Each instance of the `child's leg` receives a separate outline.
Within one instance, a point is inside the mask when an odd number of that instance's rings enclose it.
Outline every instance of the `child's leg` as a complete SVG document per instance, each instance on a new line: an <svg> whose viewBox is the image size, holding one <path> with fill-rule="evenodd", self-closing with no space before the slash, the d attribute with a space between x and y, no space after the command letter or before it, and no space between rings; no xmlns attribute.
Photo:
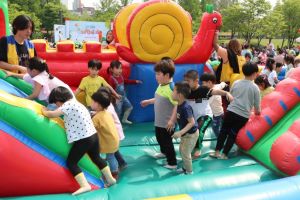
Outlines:
<svg viewBox="0 0 300 200"><path fill-rule="evenodd" d="M92 144L91 142L90 147L88 151L89 152L87 152L91 159L97 166L101 171L107 182L107 186L108 186L112 185L116 183L116 180L113 178L109 168L106 163L99 155L99 145L97 133L90 137L92 137Z"/></svg>
<svg viewBox="0 0 300 200"><path fill-rule="evenodd" d="M168 132L166 128L161 128L161 141L162 149L164 149L167 160L168 165L175 167L177 164L176 156L174 146L172 141L172 137L170 137L174 134L173 130L172 132Z"/></svg>
<svg viewBox="0 0 300 200"><path fill-rule="evenodd" d="M109 163L110 169L114 178L117 179L118 177L118 170L119 166L114 154L115 153L109 153L107 154L106 155L106 159L108 163Z"/></svg>
<svg viewBox="0 0 300 200"><path fill-rule="evenodd" d="M126 96L123 99L123 108L124 112L122 120L122 122L128 124L132 124L132 122L128 120L129 115L130 115L133 108L132 104L130 102Z"/></svg>
<svg viewBox="0 0 300 200"><path fill-rule="evenodd" d="M115 110L119 118L120 119L121 119L122 111L123 100L121 98L119 101L118 99L114 105Z"/></svg>
<svg viewBox="0 0 300 200"><path fill-rule="evenodd" d="M228 111L227 110L224 120L220 133L218 137L216 148L216 153L215 155L219 156L220 151L223 149L225 141L227 140L232 127L233 127L236 122L234 117L233 114L235 113Z"/></svg>
<svg viewBox="0 0 300 200"><path fill-rule="evenodd" d="M186 173L192 173L193 169L192 168L192 161L191 154L194 147L199 136L199 132L197 129L196 133L192 134L186 134L185 136L181 137L181 141L179 151L180 149L181 157L182 155L183 165L184 171L186 171Z"/></svg>
<svg viewBox="0 0 300 200"><path fill-rule="evenodd" d="M163 142L163 140L164 128L156 127L155 128L156 139L160 147L160 149L161 153L165 155L166 153L165 147L162 142Z"/></svg>
<svg viewBox="0 0 300 200"><path fill-rule="evenodd" d="M78 166L77 164L79 161L88 150L90 143L90 136L89 138L85 138L74 142L73 146L71 148L68 156L66 162L67 166L80 186L80 188L71 195L76 195L81 193L86 192L91 190L91 186L90 186L81 170Z"/></svg>
<svg viewBox="0 0 300 200"><path fill-rule="evenodd" d="M218 137L220 133L220 131L222 124L223 119L223 115L219 115L221 116L214 116L212 120L212 128L216 137Z"/></svg>
<svg viewBox="0 0 300 200"><path fill-rule="evenodd" d="M233 114L233 121L236 123L233 123L231 128L229 132L228 138L224 147L223 152L226 156L227 156L235 142L235 140L240 129L247 123L248 119L238 115L234 113Z"/></svg>
<svg viewBox="0 0 300 200"><path fill-rule="evenodd" d="M119 150L116 152L115 153L115 157L117 160L119 167L120 171L121 170L127 167L127 164Z"/></svg>
<svg viewBox="0 0 300 200"><path fill-rule="evenodd" d="M195 157L199 157L201 153L200 154L200 150L201 150L203 146L202 141L203 143L204 135L206 130L210 124L212 120L211 117L210 117L206 115L201 117L197 120L199 132L199 139L198 139L194 149L195 151L194 155Z"/></svg>

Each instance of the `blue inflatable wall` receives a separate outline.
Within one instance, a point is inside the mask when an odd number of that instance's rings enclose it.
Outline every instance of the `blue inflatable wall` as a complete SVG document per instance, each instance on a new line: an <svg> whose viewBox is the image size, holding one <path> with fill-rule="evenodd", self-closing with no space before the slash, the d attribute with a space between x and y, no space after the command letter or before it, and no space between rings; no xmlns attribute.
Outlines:
<svg viewBox="0 0 300 200"><path fill-rule="evenodd" d="M147 106L146 108L142 108L139 103L143 100L153 98L155 92L158 85L155 79L154 64L135 64L131 66L131 72L130 79L135 79L140 80L144 83L136 85L127 85L127 95L129 99L133 106L133 110L131 114L129 119L135 122L145 122L154 120L154 112L153 105ZM187 71L192 69L198 71L199 75L203 74L204 68L204 64L183 64L181 65L176 65L176 68L174 78L174 82L177 82L183 80L183 76Z"/></svg>

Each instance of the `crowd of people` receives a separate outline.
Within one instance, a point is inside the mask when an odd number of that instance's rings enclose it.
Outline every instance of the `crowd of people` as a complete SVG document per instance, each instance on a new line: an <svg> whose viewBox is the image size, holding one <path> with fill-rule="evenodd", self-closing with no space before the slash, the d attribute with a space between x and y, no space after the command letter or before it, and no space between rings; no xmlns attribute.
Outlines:
<svg viewBox="0 0 300 200"><path fill-rule="evenodd" d="M173 78L175 71L175 65L171 58L165 57L156 63L154 67L155 75L158 85L153 98L141 101L142 108L154 103L154 117L155 135L161 151L153 156L158 159L166 158L165 168L186 174L193 174L192 160L201 157L202 140L207 129L210 125L218 139L215 149L209 156L220 159L228 159L230 150L234 144L238 132L247 122L251 113L260 115L260 104L261 98L274 90L279 81L278 74L284 70L287 78L293 69L300 66L299 51L276 50L270 45L260 51L251 49L246 45L242 46L238 40L234 39L230 41L227 47L223 47L218 44L218 32L215 33L214 46L217 56L213 59L221 59L221 64L216 73L205 73L201 75L195 70L190 70L185 73L181 81L174 83ZM98 74L102 66L101 61L96 59L90 60L87 64L89 75L83 78L75 93L62 81L51 75L46 62L37 56L32 45L28 40L34 29L34 24L29 17L22 15L16 18L13 23L13 35L0 39L0 67L10 76L21 78L30 83L34 89L27 99L38 99L52 106L46 107L42 110L43 115L49 118L63 116L67 135L67 140L72 146L66 161L70 171L80 186L80 188L72 194L76 195L92 189L78 165L79 160L86 152L102 173L106 187L115 184L122 169L126 168L127 164L119 150L120 141L124 139L122 124L131 124L128 118L133 108L126 95L124 83L142 84L142 80L126 80L122 75L122 63L117 60L111 62L107 72L109 76L108 82ZM183 161L182 167L178 166L172 138L181 138L179 151ZM78 102L75 96L81 92L85 92L86 98L86 107ZM231 75L237 73L243 74L243 78L230 85ZM222 96L228 101L228 105L223 105ZM106 155L106 161L101 157L99 153ZM223 90L230 86L230 90ZM174 125L178 123L178 128Z"/></svg>

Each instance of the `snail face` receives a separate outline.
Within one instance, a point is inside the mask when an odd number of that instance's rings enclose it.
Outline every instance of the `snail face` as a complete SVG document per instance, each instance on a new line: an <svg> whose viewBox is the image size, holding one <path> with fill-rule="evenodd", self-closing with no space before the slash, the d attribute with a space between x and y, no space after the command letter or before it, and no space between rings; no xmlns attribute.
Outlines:
<svg viewBox="0 0 300 200"><path fill-rule="evenodd" d="M214 25L215 24L219 21L218 20L215 16L212 21L213 21Z"/></svg>

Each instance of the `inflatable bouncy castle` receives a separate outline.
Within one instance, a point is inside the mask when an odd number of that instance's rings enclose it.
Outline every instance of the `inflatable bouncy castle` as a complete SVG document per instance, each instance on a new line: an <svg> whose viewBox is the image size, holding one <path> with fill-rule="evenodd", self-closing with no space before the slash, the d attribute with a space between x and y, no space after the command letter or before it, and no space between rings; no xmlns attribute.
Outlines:
<svg viewBox="0 0 300 200"><path fill-rule="evenodd" d="M153 69L154 63L164 56L168 56L176 61L175 82L181 80L186 70L195 69L201 74L206 70L204 65L211 53L214 32L222 23L221 15L208 7L202 18L200 27L196 36L192 36L190 15L176 3L166 0L154 0L143 3L128 5L117 14L114 24L115 37L118 42L117 51L101 49L100 43L86 42L83 50L76 50L72 41L65 41L58 44L56 49L49 48L44 40L34 41L37 54L46 60L50 68L50 72L66 82L74 89L79 85L81 78L88 74L87 63L89 59L100 59L104 65L99 74L106 77L106 70L111 60L120 59L123 64L123 72L125 77L142 80L144 84L128 86L127 91L134 108L131 118L136 124L123 127L126 137L120 145L120 150L129 166L121 172L117 185L104 189L100 172L86 155L79 164L94 190L77 196L69 194L79 187L66 167L65 160L70 148L67 142L65 132L61 118L49 119L41 115L41 103L23 99L32 91L32 86L19 79L8 77L0 69L0 178L0 198L35 200L62 199L68 200L83 199L107 200L160 198L158 199L223 199L227 200L234 199L298 199L300 195L299 140L300 70L296 68L290 78L283 81L278 85L275 91L262 100L262 116L252 116L246 126L238 134L238 145L245 154L238 154L227 160L214 160L207 156L215 144L215 136L209 129L206 134L201 158L193 161L194 174L185 176L161 167L164 161L154 159L153 154L159 151L153 128L153 108L141 108L139 104L141 100L153 97L157 85ZM174 140L176 151L179 142Z"/></svg>

